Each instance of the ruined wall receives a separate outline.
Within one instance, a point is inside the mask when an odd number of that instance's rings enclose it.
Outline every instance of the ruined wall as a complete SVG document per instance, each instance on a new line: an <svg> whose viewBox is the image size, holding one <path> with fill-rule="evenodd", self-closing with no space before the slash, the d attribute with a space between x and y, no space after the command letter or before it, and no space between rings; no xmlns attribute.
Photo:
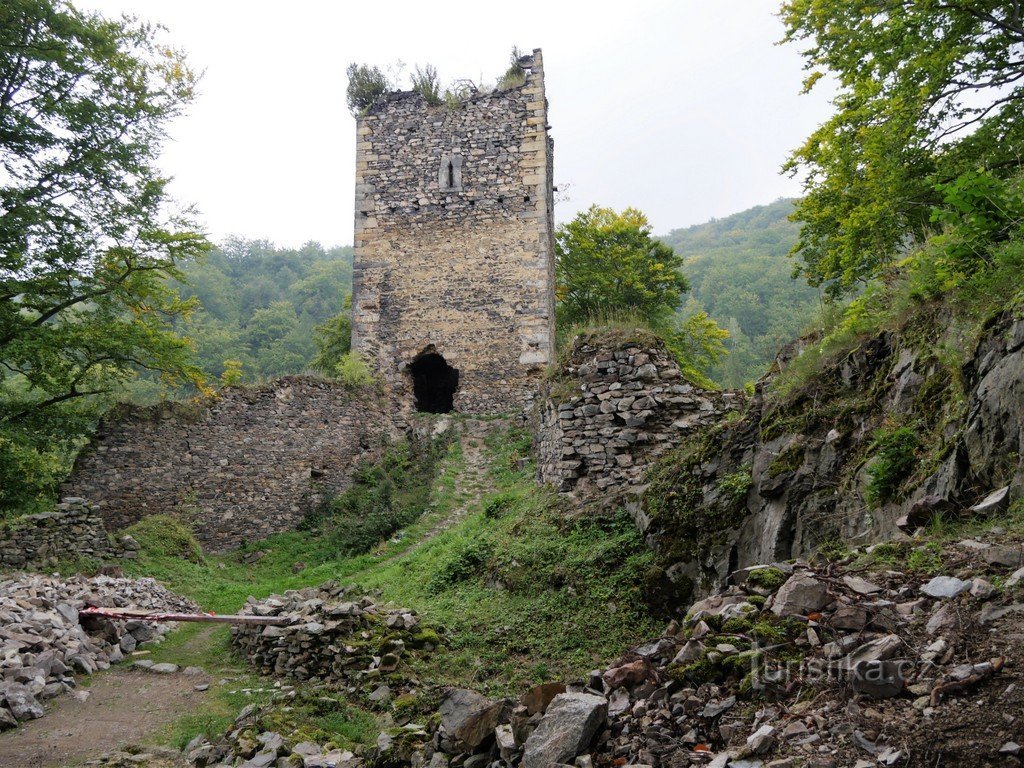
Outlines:
<svg viewBox="0 0 1024 768"><path fill-rule="evenodd" d="M127 409L105 420L92 443L82 452L62 492L97 503L108 530L118 530L150 514L166 513L186 515L193 521L199 539L209 550L224 550L295 527L311 507L347 485L353 465L365 453L373 450L388 421L375 398L352 395L336 382L310 377L286 377L255 388L233 387L204 402Z"/></svg>
<svg viewBox="0 0 1024 768"><path fill-rule="evenodd" d="M110 539L104 527L99 508L79 498L65 498L53 511L5 520L0 528L0 570L10 570L51 567L61 558L75 556L100 558L133 557L136 551Z"/></svg>
<svg viewBox="0 0 1024 768"><path fill-rule="evenodd" d="M540 481L553 484L561 491L587 496L601 495L616 499L642 487L649 464L693 430L720 421L726 413L743 408L744 398L740 393L707 391L695 387L683 378L679 368L660 341L647 333L635 333L617 339L614 335L594 335L578 337L557 379L547 385L540 408L539 465Z"/></svg>
<svg viewBox="0 0 1024 768"><path fill-rule="evenodd" d="M384 98L358 119L353 294L353 345L383 377L389 393L404 409L413 407L410 362L431 345L460 373L453 410L483 414L516 411L535 393L544 367L551 358L554 342L552 171L541 54L538 49L522 63L529 69L523 85L469 99L457 106L428 106L418 93L394 93Z"/></svg>

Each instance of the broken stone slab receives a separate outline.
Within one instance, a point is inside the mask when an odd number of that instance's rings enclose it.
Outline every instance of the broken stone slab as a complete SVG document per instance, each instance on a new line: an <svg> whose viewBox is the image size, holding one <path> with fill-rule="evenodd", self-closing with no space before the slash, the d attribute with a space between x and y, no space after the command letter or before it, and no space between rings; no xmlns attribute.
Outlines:
<svg viewBox="0 0 1024 768"><path fill-rule="evenodd" d="M527 711L531 715L538 713L544 713L552 700L558 695L566 692L566 688L564 684L560 683L543 683L534 686L521 697L521 704L527 707Z"/></svg>
<svg viewBox="0 0 1024 768"><path fill-rule="evenodd" d="M959 511L956 505L946 498L936 495L928 495L913 504L907 514L897 519L896 526L907 533L928 524L933 518L940 514Z"/></svg>
<svg viewBox="0 0 1024 768"><path fill-rule="evenodd" d="M949 576L936 576L925 584L921 586L920 591L925 595L937 599L951 599L967 591L971 588L972 582Z"/></svg>
<svg viewBox="0 0 1024 768"><path fill-rule="evenodd" d="M844 584L853 591L858 594L868 596L883 591L883 587L877 585L861 577L854 575L844 575L843 580Z"/></svg>
<svg viewBox="0 0 1024 768"><path fill-rule="evenodd" d="M442 725L445 730L464 751L473 751L488 738L502 721L507 719L510 709L506 701L493 701L474 691L467 689L454 689L443 702L439 710Z"/></svg>
<svg viewBox="0 0 1024 768"><path fill-rule="evenodd" d="M709 702L700 713L701 717L708 718L714 718L735 706L737 700L735 696L731 696L723 700Z"/></svg>
<svg viewBox="0 0 1024 768"><path fill-rule="evenodd" d="M926 625L926 630L930 635L945 634L958 630L961 624L958 614L952 605L948 604L942 604L929 619Z"/></svg>
<svg viewBox="0 0 1024 768"><path fill-rule="evenodd" d="M846 668L853 670L860 662L873 662L891 659L902 648L902 640L897 634L889 634L868 642L858 647L846 657Z"/></svg>
<svg viewBox="0 0 1024 768"><path fill-rule="evenodd" d="M522 763L522 768L545 768L554 763L569 763L587 748L599 728L607 718L607 703L606 698L583 693L565 693L555 697L539 724L526 741Z"/></svg>
<svg viewBox="0 0 1024 768"><path fill-rule="evenodd" d="M1009 576L1006 580L1004 584L1005 587L1011 588L1015 587L1023 581L1024 581L1024 567L1022 567Z"/></svg>
<svg viewBox="0 0 1024 768"><path fill-rule="evenodd" d="M759 728L747 738L746 743L747 747L752 754L757 755L761 755L766 753L775 745L777 729L768 723ZM734 761L731 765L735 765Z"/></svg>
<svg viewBox="0 0 1024 768"><path fill-rule="evenodd" d="M1002 606L998 606L991 603L986 603L982 608L979 618L979 623L984 624L990 623L998 620L1012 613L1020 613L1024 612L1024 603L1018 603Z"/></svg>
<svg viewBox="0 0 1024 768"><path fill-rule="evenodd" d="M1009 505L1010 486L1005 486L989 494L981 501L969 508L969 511L975 515L984 516L996 516L1006 511Z"/></svg>
<svg viewBox="0 0 1024 768"><path fill-rule="evenodd" d="M775 595L772 610L777 616L804 615L818 611L831 602L827 585L808 572L797 572L786 581Z"/></svg>
<svg viewBox="0 0 1024 768"><path fill-rule="evenodd" d="M0 699L11 712L16 720L20 722L40 718L45 714L43 708L35 698L28 687L16 682L7 682L0 690Z"/></svg>
<svg viewBox="0 0 1024 768"><path fill-rule="evenodd" d="M901 672L901 665L897 662L889 660L859 661L852 669L852 686L854 691L878 699L892 698L899 695L905 687L905 681Z"/></svg>
<svg viewBox="0 0 1024 768"><path fill-rule="evenodd" d="M1024 547L1008 545L994 545L985 549L982 553L982 558L990 564L1000 566L1018 568L1024 565Z"/></svg>
<svg viewBox="0 0 1024 768"><path fill-rule="evenodd" d="M699 618L705 616L716 616L720 615L732 606L739 606L743 604L749 604L748 599L748 595L713 595L695 603L691 606L688 612L688 616L692 618Z"/></svg>

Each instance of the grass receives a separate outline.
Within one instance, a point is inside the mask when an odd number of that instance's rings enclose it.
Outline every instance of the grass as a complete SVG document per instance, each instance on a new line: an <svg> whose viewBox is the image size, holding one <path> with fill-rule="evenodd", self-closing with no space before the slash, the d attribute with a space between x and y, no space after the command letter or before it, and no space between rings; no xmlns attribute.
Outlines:
<svg viewBox="0 0 1024 768"><path fill-rule="evenodd" d="M443 447L435 462L420 517L362 554L344 556L332 531L315 525L308 530L280 534L226 555L204 555L196 550L185 522L152 516L130 530L142 546L138 559L124 564L128 575L155 577L175 591L195 599L206 610L235 613L250 596L258 598L335 579L382 593L379 599L414 609L443 632L443 644L435 654L415 662L412 672L432 685L466 685L496 695L511 694L543 680L572 680L618 656L631 645L657 634L662 627L645 606L645 579L653 559L627 514L570 517L555 493L535 487L533 465L518 466L530 447L529 435L498 423L483 444L455 440ZM202 667L214 678L203 708L181 718L163 739L180 747L198 733L214 734L227 728L243 705L267 701L272 683L251 673L244 662L232 655L227 629L186 624L153 649L152 659ZM301 685L286 721L270 723L279 730L333 739L339 746L370 743L379 731L377 716L346 701L323 702L331 693ZM466 449L482 452L487 470L482 484L467 467ZM360 498L379 502L374 479L390 483L394 475L371 471ZM445 530L439 525L460 508L466 514ZM256 549L266 554L249 565L241 557ZM416 467L406 467L410 476L423 478Z"/></svg>

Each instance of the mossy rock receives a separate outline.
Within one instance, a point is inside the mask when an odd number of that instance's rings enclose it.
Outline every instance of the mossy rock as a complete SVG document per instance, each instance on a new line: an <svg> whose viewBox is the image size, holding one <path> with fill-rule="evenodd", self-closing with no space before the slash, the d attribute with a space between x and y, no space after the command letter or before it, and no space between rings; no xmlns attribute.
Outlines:
<svg viewBox="0 0 1024 768"><path fill-rule="evenodd" d="M442 643L440 635L434 630L430 628L423 628L411 637L411 646L415 649L423 649L427 646L439 647Z"/></svg>
<svg viewBox="0 0 1024 768"><path fill-rule="evenodd" d="M749 572L747 576L746 583L752 587L770 592L774 592L784 584L788 578L786 574L778 568L772 567L756 568Z"/></svg>

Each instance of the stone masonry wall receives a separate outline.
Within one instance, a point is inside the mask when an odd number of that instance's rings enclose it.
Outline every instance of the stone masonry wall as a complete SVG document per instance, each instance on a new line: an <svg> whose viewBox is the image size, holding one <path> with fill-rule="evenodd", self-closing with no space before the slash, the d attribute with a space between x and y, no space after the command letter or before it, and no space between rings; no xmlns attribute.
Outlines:
<svg viewBox="0 0 1024 768"><path fill-rule="evenodd" d="M311 377L286 377L256 388L230 387L208 401L128 409L104 421L92 443L80 454L72 474L62 489L65 494L83 497L99 505L107 530L118 530L154 513L185 515L191 519L201 542L208 550L224 550L295 527L324 496L347 487L353 465L364 453L373 451L388 421L375 398L351 395L340 383Z"/></svg>
<svg viewBox="0 0 1024 768"><path fill-rule="evenodd" d="M414 407L409 363L432 345L459 374L454 411L489 414L519 410L535 393L554 346L552 171L541 51L522 59L528 71L523 85L474 97L455 106L429 106L417 92L389 93L358 119L353 294L353 346L381 375L389 393L405 410Z"/></svg>
<svg viewBox="0 0 1024 768"><path fill-rule="evenodd" d="M103 521L98 507L78 498L66 498L51 512L29 515L5 521L0 530L0 570L4 571L53 566L61 557L74 556L104 558L130 556L134 552L111 540L103 526Z"/></svg>
<svg viewBox="0 0 1024 768"><path fill-rule="evenodd" d="M575 492L582 496L607 495L611 498L642 489L646 469L658 457L679 442L681 437L694 429L719 421L726 413L742 409L745 400L741 393L702 390L687 382L662 343L649 334L639 333L622 338L593 335L576 338L568 363L561 368L558 379L546 387L540 408L539 471L541 482L554 484L561 492Z"/></svg>

